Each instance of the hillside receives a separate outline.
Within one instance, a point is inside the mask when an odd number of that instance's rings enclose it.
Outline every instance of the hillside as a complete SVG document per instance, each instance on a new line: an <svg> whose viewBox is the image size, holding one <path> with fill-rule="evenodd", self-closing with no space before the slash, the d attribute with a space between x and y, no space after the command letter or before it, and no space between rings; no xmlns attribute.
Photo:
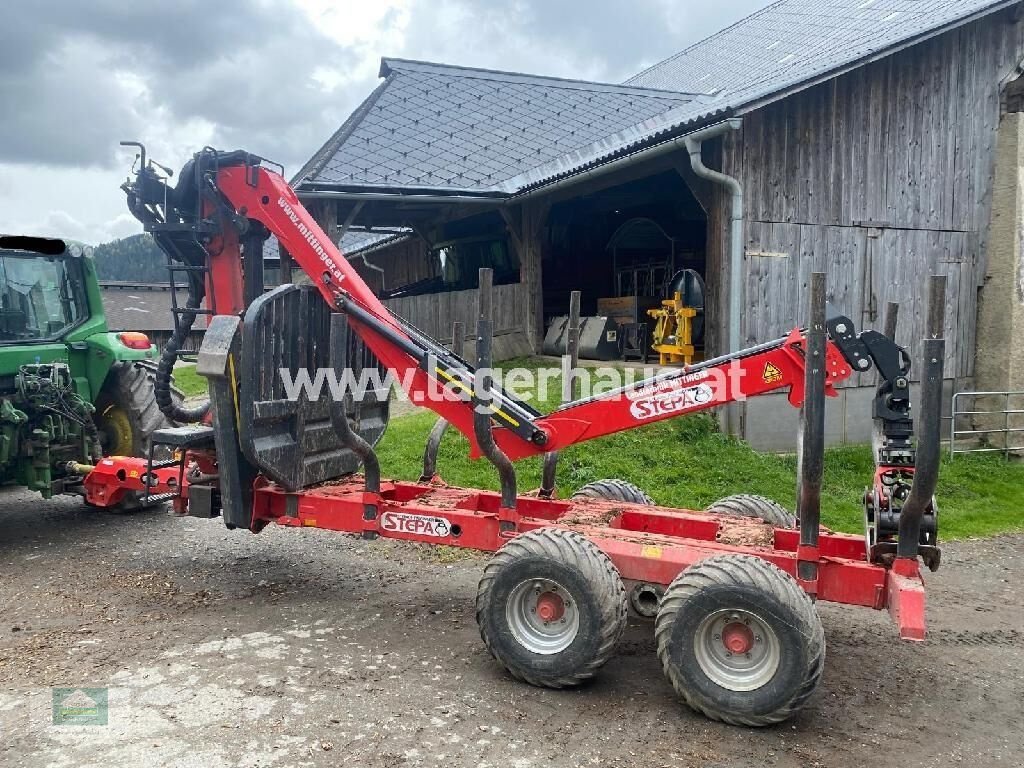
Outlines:
<svg viewBox="0 0 1024 768"><path fill-rule="evenodd" d="M139 234L95 246L94 258L100 280L125 281L162 284L167 282L166 258L153 241L149 234Z"/></svg>

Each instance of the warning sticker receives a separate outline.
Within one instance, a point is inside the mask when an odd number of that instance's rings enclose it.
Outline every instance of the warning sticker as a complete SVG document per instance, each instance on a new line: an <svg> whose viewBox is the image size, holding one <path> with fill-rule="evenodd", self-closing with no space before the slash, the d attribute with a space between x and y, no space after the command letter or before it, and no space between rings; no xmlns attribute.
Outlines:
<svg viewBox="0 0 1024 768"><path fill-rule="evenodd" d="M764 382L769 383L775 383L781 381L783 377L781 370L771 362L767 362L765 366L762 376Z"/></svg>
<svg viewBox="0 0 1024 768"><path fill-rule="evenodd" d="M451 526L448 520L443 518L402 513L386 512L381 516L381 528L386 531L443 538L449 536L451 532Z"/></svg>

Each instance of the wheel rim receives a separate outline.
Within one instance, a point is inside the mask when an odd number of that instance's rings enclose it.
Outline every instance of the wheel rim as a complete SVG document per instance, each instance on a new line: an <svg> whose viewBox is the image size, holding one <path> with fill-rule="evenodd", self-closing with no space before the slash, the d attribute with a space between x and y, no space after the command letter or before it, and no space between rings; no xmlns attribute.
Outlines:
<svg viewBox="0 0 1024 768"><path fill-rule="evenodd" d="M119 456L128 456L132 454L133 439L132 426L127 413L119 406L111 404L102 410L96 419L101 445L106 455Z"/></svg>
<svg viewBox="0 0 1024 768"><path fill-rule="evenodd" d="M579 615L576 600L564 586L549 579L530 579L519 584L512 591L506 604L506 618L510 629L517 642L532 653L547 655L559 653L571 645L579 632Z"/></svg>
<svg viewBox="0 0 1024 768"><path fill-rule="evenodd" d="M760 688L772 679L779 666L781 654L781 644L776 634L764 620L752 612L736 609L725 609L712 613L703 620L696 630L694 648L696 659L703 672L718 685L732 691L751 691Z"/></svg>

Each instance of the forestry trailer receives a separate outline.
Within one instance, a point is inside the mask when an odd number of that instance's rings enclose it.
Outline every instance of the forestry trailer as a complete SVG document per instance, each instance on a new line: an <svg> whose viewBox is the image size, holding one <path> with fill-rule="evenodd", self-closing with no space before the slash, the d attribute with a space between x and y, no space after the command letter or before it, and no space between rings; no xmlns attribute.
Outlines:
<svg viewBox="0 0 1024 768"><path fill-rule="evenodd" d="M937 479L943 350L941 278L933 278L916 443L910 405L910 358L887 334L856 331L849 318L825 316L824 275L815 275L810 286L810 321L783 338L563 406L547 415L503 391L491 376L490 272L482 270L475 367L385 308L314 220L277 169L247 152L204 149L185 165L175 186L141 149L137 172L124 186L130 206L188 284L188 303L176 311L178 331L161 353L156 398L166 417L193 425L157 431L154 441L174 448L177 460L105 459L84 480L92 504L117 503L125 492L175 493L178 512L222 519L229 528L258 532L270 523L494 551L479 584L475 610L483 641L498 662L527 683L555 688L581 684L612 657L630 607L654 619L658 655L671 684L689 706L717 720L755 726L783 721L804 705L822 676L826 643L814 600L889 610L903 639L924 639L924 589L919 566L937 567L935 488ZM802 411L797 516L758 495L731 497L700 511L657 507L637 488L617 480L591 483L569 499L517 494L514 461L610 434L780 390ZM288 399L280 374L301 370L392 371L409 393L469 439L472 455L492 462L501 480L501 493L447 486L434 472L435 437L428 445L424 476L417 483L383 480L373 446L388 424L388 390L378 386L355 396ZM834 533L819 526L825 399L842 381L873 369L880 379L874 404L877 468L864 497L865 533L861 537ZM177 345L199 315L208 322L197 368L211 383L209 404L185 411L167 396ZM271 233L311 279L312 285L284 285L264 294L262 243Z"/></svg>

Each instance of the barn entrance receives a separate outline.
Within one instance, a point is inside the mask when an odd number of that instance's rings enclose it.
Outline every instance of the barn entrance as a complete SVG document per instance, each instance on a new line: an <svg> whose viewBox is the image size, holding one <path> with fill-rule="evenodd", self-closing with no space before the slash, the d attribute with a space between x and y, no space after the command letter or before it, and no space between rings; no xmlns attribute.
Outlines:
<svg viewBox="0 0 1024 768"><path fill-rule="evenodd" d="M692 270L704 282L717 279L707 274L707 216L679 174L672 170L553 205L548 219L549 233L543 268L543 300L545 325L568 312L569 291L581 290L583 316L610 316L627 336L643 333L643 346L649 349L655 321L647 312L661 306L663 300L672 298L673 281L682 270ZM699 359L703 352L703 337L696 338Z"/></svg>

